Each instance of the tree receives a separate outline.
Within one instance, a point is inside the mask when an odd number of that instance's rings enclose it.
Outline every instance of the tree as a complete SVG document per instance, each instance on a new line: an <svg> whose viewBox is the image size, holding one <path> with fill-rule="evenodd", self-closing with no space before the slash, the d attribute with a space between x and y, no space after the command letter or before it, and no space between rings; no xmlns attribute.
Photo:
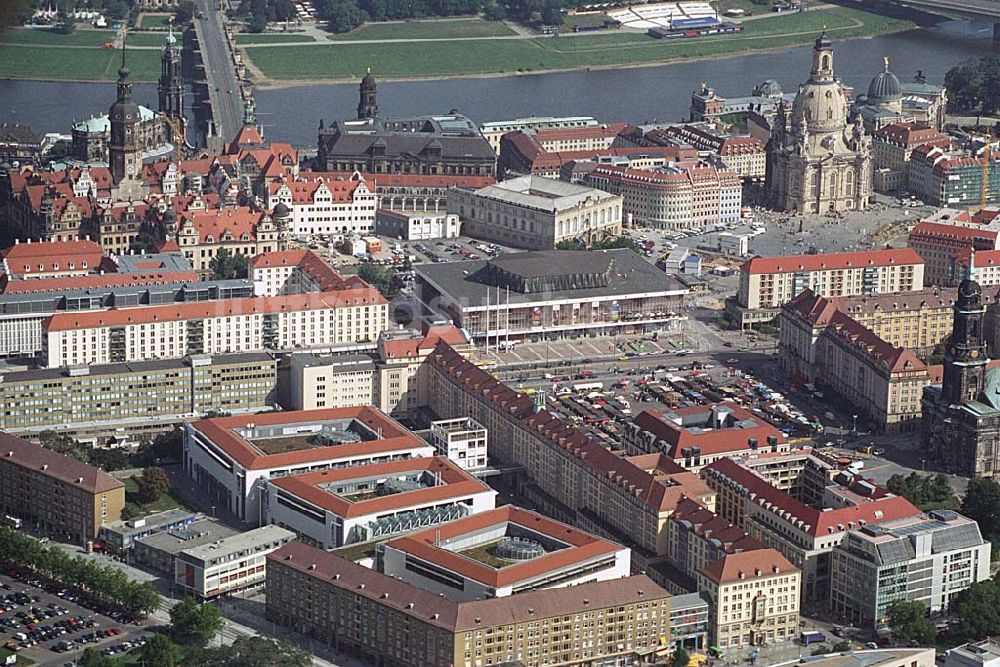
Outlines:
<svg viewBox="0 0 1000 667"><path fill-rule="evenodd" d="M921 645L928 645L933 644L936 634L936 629L934 624L927 615L927 608L922 602L899 599L892 602L888 607L889 625L894 641L906 645L914 644Z"/></svg>
<svg viewBox="0 0 1000 667"><path fill-rule="evenodd" d="M1000 586L996 579L973 583L957 595L953 601L951 609L956 621L955 626L962 635L971 641L1000 633Z"/></svg>
<svg viewBox="0 0 1000 667"><path fill-rule="evenodd" d="M212 272L214 279L221 280L241 278L246 278L248 273L248 264L246 255L239 253L232 253L228 248L222 248L210 262L209 268Z"/></svg>
<svg viewBox="0 0 1000 667"><path fill-rule="evenodd" d="M188 597L173 606L170 611L171 631L174 639L182 643L204 647L219 631L223 625L223 620L221 614L217 608L211 605L197 603L192 597Z"/></svg>
<svg viewBox="0 0 1000 667"><path fill-rule="evenodd" d="M155 502L162 498L169 490L171 485L170 480L165 470L160 467L145 468L137 480L139 497L142 502Z"/></svg>
<svg viewBox="0 0 1000 667"><path fill-rule="evenodd" d="M832 645L831 652L836 653L841 653L846 652L851 650L851 643L846 640L842 640Z"/></svg>
<svg viewBox="0 0 1000 667"><path fill-rule="evenodd" d="M670 661L670 667L687 667L690 661L690 657L687 651L682 647L677 647L672 654Z"/></svg>
<svg viewBox="0 0 1000 667"><path fill-rule="evenodd" d="M982 114L991 114L1000 108L1000 54L988 54L977 60L969 60L959 64L948 71L945 77L945 84L949 93L949 109L953 111L978 112Z"/></svg>
<svg viewBox="0 0 1000 667"><path fill-rule="evenodd" d="M180 651L178 646L167 637L163 635L155 634L149 640L141 649L139 653L140 658L143 663L149 665L157 665L161 667L174 667L179 664L180 656Z"/></svg>
<svg viewBox="0 0 1000 667"><path fill-rule="evenodd" d="M114 667L118 662L107 656L102 655L98 649L91 647L87 647L84 652L79 663L81 667Z"/></svg>
<svg viewBox="0 0 1000 667"><path fill-rule="evenodd" d="M962 502L961 513L977 522L984 537L995 542L997 537L1000 533L1000 484L991 479L971 479L968 485L965 497Z"/></svg>
<svg viewBox="0 0 1000 667"><path fill-rule="evenodd" d="M558 0L544 0L540 10L540 17L543 24L550 25L561 25L563 18L562 3Z"/></svg>
<svg viewBox="0 0 1000 667"><path fill-rule="evenodd" d="M915 472L911 472L908 476L897 474L891 476L887 483L887 488L895 494L903 496L916 505L945 502L954 497L954 492L946 476L942 474L922 476Z"/></svg>
<svg viewBox="0 0 1000 667"><path fill-rule="evenodd" d="M311 663L311 656L297 647L285 641L256 636L238 638L231 646L214 647L201 650L192 657L185 661L185 667L309 667Z"/></svg>
<svg viewBox="0 0 1000 667"><path fill-rule="evenodd" d="M196 10L194 3L190 0L186 0L180 3L174 10L174 22L175 26L181 25L185 25L191 22L195 16Z"/></svg>
<svg viewBox="0 0 1000 667"><path fill-rule="evenodd" d="M31 17L31 6L34 0L6 0L0 3L0 32L1 32L12 26L25 23Z"/></svg>
<svg viewBox="0 0 1000 667"><path fill-rule="evenodd" d="M327 0L324 6L324 11L320 14L327 22L329 31L336 33L348 32L361 24L364 18L358 4L353 0Z"/></svg>
<svg viewBox="0 0 1000 667"><path fill-rule="evenodd" d="M358 270L358 276L368 283L374 286L388 299L392 299L400 294L403 284L396 271L390 267L371 264L365 264Z"/></svg>
<svg viewBox="0 0 1000 667"><path fill-rule="evenodd" d="M501 21L506 18L506 10L502 4L494 0L490 0L483 6L483 15L486 21Z"/></svg>
<svg viewBox="0 0 1000 667"><path fill-rule="evenodd" d="M76 25L75 20L62 12L57 15L57 21L53 28L52 27L53 32L64 35L68 35L74 33L76 30Z"/></svg>

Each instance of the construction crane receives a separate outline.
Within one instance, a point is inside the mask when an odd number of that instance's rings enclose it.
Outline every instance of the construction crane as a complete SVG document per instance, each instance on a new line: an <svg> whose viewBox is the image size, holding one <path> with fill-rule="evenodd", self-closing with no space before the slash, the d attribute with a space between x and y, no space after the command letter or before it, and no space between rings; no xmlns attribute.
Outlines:
<svg viewBox="0 0 1000 667"><path fill-rule="evenodd" d="M986 208L988 199L989 184L992 152L990 143L988 137L981 154L981 190L979 204L980 211Z"/></svg>

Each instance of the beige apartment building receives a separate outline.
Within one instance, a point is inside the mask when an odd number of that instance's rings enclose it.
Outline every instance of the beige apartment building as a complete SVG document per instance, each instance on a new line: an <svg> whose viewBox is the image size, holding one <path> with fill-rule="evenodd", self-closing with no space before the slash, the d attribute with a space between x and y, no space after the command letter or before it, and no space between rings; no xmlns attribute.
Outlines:
<svg viewBox="0 0 1000 667"><path fill-rule="evenodd" d="M0 513L22 520L28 526L55 537L81 545L96 538L102 525L120 522L125 500L124 484L99 469L22 439L0 432Z"/></svg>
<svg viewBox="0 0 1000 667"><path fill-rule="evenodd" d="M176 243L198 272L209 273L211 261L224 248L233 254L241 254L249 258L259 254L283 250L283 237L282 232L267 212L256 212L246 207L234 207L186 213L181 216L176 233Z"/></svg>
<svg viewBox="0 0 1000 667"><path fill-rule="evenodd" d="M463 226L463 233L475 238L530 250L552 250L559 242L578 239L588 243L620 235L622 231L622 198L597 189L536 176L523 176L478 189L454 188L447 192L448 214L457 214Z"/></svg>
<svg viewBox="0 0 1000 667"><path fill-rule="evenodd" d="M752 551L728 554L700 569L698 573L698 590L706 592L711 602L710 633L712 644L724 649L771 644L790 640L798 634L801 573L776 549L761 549Z"/></svg>
<svg viewBox="0 0 1000 667"><path fill-rule="evenodd" d="M934 127L926 127L913 122L899 122L884 126L875 131L872 136L872 145L874 189L879 192L890 192L907 188L909 157L914 149L925 144L943 142L947 145L952 140Z"/></svg>
<svg viewBox="0 0 1000 667"><path fill-rule="evenodd" d="M810 289L816 294L829 297L883 294L921 290L924 286L924 260L914 251L908 248L838 253L773 257L756 257L740 266L740 279L736 300L727 302L727 311L744 326L757 322L770 320L777 316L780 307L805 289Z"/></svg>
<svg viewBox="0 0 1000 667"><path fill-rule="evenodd" d="M928 286L957 286L964 276L953 272L953 258L960 253L967 252L970 248L976 251L991 251L1000 249L1000 218L996 209L987 209L974 213L964 209L942 208L929 217L923 219L912 228L908 236L907 245L918 253L925 262L924 282Z"/></svg>
<svg viewBox="0 0 1000 667"><path fill-rule="evenodd" d="M181 357L190 354L225 354L239 351L284 350L352 345L360 347L373 347L380 333L388 327L388 302L375 288L366 286L327 292L174 304L84 312L59 312L43 322L43 356L49 367L83 364L101 364Z"/></svg>
<svg viewBox="0 0 1000 667"><path fill-rule="evenodd" d="M669 644L670 595L644 575L459 603L318 549L294 541L267 555L266 612L269 621L302 631L336 648L386 667L480 667L516 662L528 667L612 664L631 664L638 651L650 651Z"/></svg>
<svg viewBox="0 0 1000 667"><path fill-rule="evenodd" d="M170 430L177 424L204 416L210 412L249 413L270 409L276 402L276 360L267 352L229 355L195 355L178 359L30 370L0 374L0 430L30 438L45 430L52 430L69 435L87 444L124 444L142 436Z"/></svg>
<svg viewBox="0 0 1000 667"><path fill-rule="evenodd" d="M697 162L649 170L613 165L600 165L587 174L586 181L591 186L622 197L625 217L633 223L667 230L688 229L703 229L711 225L736 223L740 219L742 200L742 186L739 174L724 166Z"/></svg>

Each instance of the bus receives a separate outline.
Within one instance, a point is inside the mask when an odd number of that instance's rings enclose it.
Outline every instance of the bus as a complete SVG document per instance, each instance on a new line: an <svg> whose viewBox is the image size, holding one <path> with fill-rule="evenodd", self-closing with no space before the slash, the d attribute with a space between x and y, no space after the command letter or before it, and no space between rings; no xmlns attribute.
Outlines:
<svg viewBox="0 0 1000 667"><path fill-rule="evenodd" d="M599 381L595 382L588 382L573 384L572 388L575 392L580 393L595 391L600 391L604 389L604 383Z"/></svg>
<svg viewBox="0 0 1000 667"><path fill-rule="evenodd" d="M16 529L20 529L22 526L22 519L9 515L4 515L0 523L4 526L10 527Z"/></svg>

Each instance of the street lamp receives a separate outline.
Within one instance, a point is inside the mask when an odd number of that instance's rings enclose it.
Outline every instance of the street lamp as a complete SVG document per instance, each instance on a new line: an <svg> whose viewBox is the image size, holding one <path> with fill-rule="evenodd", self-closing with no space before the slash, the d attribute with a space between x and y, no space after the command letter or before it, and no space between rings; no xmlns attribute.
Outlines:
<svg viewBox="0 0 1000 667"><path fill-rule="evenodd" d="M211 508L211 513L214 519L216 517L215 510L215 505L212 505Z"/></svg>
<svg viewBox="0 0 1000 667"><path fill-rule="evenodd" d="M855 433L857 432L857 420L858 416L859 415L856 414L852 415L853 421L852 428L852 432Z"/></svg>

